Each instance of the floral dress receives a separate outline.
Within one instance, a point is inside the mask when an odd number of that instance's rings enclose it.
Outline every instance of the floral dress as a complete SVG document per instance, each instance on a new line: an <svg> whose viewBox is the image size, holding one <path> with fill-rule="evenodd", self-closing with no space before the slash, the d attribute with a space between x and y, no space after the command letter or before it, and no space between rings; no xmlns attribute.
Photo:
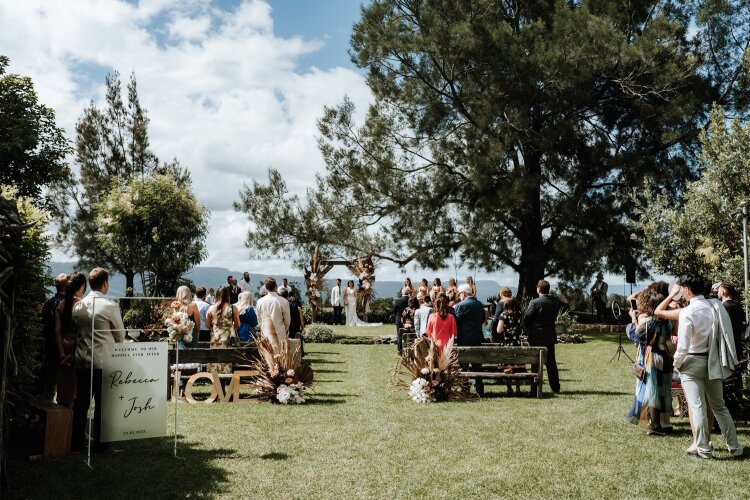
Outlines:
<svg viewBox="0 0 750 500"><path fill-rule="evenodd" d="M210 308L208 313L211 317L212 323L210 348L224 348L228 347L229 339L232 335L234 330L233 323L233 306L226 304L223 312L219 313L215 307ZM208 363L208 371L211 372L213 368L220 374L225 374L232 373L232 363Z"/></svg>
<svg viewBox="0 0 750 500"><path fill-rule="evenodd" d="M520 315L510 315L503 311L499 316L499 320L503 322L504 331L499 334L495 331L492 332L493 341L503 346L520 346Z"/></svg>

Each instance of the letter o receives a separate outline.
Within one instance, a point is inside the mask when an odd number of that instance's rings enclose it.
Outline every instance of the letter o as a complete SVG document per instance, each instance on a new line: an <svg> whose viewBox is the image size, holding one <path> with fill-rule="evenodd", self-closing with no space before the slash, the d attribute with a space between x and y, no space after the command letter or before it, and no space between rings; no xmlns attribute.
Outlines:
<svg viewBox="0 0 750 500"><path fill-rule="evenodd" d="M188 403L195 404L200 402L207 403L211 403L215 401L218 395L215 385L213 383L213 378L211 373L204 372L200 372L191 376L188 380L186 384L185 391L185 398ZM195 400L192 396L192 389L194 382L202 378L208 379L211 383L212 391L210 396L206 400L202 401Z"/></svg>

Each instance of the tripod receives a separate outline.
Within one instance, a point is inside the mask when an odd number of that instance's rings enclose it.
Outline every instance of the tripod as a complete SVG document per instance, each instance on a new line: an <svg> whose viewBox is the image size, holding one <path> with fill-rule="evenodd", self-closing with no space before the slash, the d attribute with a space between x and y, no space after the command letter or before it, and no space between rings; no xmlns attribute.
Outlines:
<svg viewBox="0 0 750 500"><path fill-rule="evenodd" d="M623 347L622 340L623 333L620 331L618 338L618 347L616 352L611 359L610 362L614 361L615 357L619 360L621 355L623 354L632 362L634 362L630 356L627 353ZM619 305L616 301L613 301L612 306L612 312L614 317L616 321L619 321L621 314L621 309Z"/></svg>

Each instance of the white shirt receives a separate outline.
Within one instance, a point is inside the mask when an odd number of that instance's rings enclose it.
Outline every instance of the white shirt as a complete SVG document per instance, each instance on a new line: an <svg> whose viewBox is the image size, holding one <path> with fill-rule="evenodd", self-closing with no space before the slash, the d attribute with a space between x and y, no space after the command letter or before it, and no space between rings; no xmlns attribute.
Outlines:
<svg viewBox="0 0 750 500"><path fill-rule="evenodd" d="M713 325L714 319L710 302L701 295L697 295L690 299L689 305L679 311L678 342L674 357L674 366L679 369L683 363L688 353L707 353L709 345L709 338Z"/></svg>
<svg viewBox="0 0 750 500"><path fill-rule="evenodd" d="M282 285L278 287L277 293L281 294L282 292L283 291L290 292L290 289L288 285L286 286Z"/></svg>
<svg viewBox="0 0 750 500"><path fill-rule="evenodd" d="M240 288L241 292L252 292L252 282L250 281L245 281L244 278L239 280L238 281L238 287Z"/></svg>
<svg viewBox="0 0 750 500"><path fill-rule="evenodd" d="M331 289L331 303L332 307L339 307L343 306L342 300L341 287L339 284Z"/></svg>
<svg viewBox="0 0 750 500"><path fill-rule="evenodd" d="M283 340L287 338L291 320L290 313L290 308L288 300L280 296L275 291L268 293L257 301L256 307L256 311L261 330L263 337L267 337L277 351L280 347Z"/></svg>
<svg viewBox="0 0 750 500"><path fill-rule="evenodd" d="M77 333L76 366L80 368L89 368L91 363L92 321L92 315L94 319L93 326L95 330L93 337L94 347L94 368L102 369L103 354L102 350L105 343L122 343L125 338L125 331L121 314L118 304L106 298L100 291L92 291L74 306L73 315Z"/></svg>
<svg viewBox="0 0 750 500"><path fill-rule="evenodd" d="M212 305L196 297L194 301L198 309L200 317L200 323L199 330L208 330L206 323L206 316L208 311L211 306Z"/></svg>
<svg viewBox="0 0 750 500"><path fill-rule="evenodd" d="M426 335L427 329L427 325L429 317L432 312L432 308L425 303L424 303L415 312L414 317L414 321L415 331L417 332L422 336Z"/></svg>

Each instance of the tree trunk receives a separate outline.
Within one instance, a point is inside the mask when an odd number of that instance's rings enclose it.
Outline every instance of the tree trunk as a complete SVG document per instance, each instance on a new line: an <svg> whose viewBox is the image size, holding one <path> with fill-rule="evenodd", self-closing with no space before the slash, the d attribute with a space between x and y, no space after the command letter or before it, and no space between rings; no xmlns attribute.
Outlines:
<svg viewBox="0 0 750 500"><path fill-rule="evenodd" d="M536 288L538 281L544 278L544 272L549 256L544 244L541 207L541 172L540 155L537 151L523 154L527 180L525 187L527 204L523 213L519 241L521 249L519 273L518 296L523 299L537 297ZM530 147L521 146L522 151L535 151Z"/></svg>
<svg viewBox="0 0 750 500"><path fill-rule="evenodd" d="M132 271L126 271L124 274L126 282L125 293L125 297L132 297L134 294L134 279L135 273ZM130 307L130 300L125 299L121 301L121 308L123 312L127 311Z"/></svg>

